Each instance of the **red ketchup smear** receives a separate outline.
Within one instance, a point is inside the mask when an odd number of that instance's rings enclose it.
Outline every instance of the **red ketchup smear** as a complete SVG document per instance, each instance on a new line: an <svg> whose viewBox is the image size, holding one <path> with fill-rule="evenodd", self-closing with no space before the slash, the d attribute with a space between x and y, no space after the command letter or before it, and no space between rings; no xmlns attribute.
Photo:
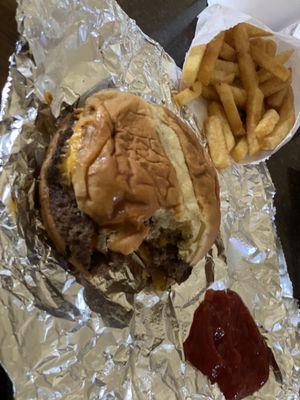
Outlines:
<svg viewBox="0 0 300 400"><path fill-rule="evenodd" d="M266 344L257 327L250 313L237 293L230 290L224 291L208 290L203 301L196 311L189 335L184 344L185 357L190 363L208 377L212 383L217 383L227 400L238 400L252 394L261 388L269 378L269 365L276 363L272 353Z"/></svg>

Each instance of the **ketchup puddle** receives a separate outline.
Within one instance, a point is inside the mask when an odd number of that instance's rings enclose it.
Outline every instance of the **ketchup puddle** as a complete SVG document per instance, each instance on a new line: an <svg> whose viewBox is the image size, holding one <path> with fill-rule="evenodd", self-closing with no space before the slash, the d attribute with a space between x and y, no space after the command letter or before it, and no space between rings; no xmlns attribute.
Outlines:
<svg viewBox="0 0 300 400"><path fill-rule="evenodd" d="M273 355L259 331L249 311L237 293L231 290L223 291L208 290L203 301L195 312L189 335L184 344L185 358L195 367L208 377L212 383L217 383L227 400L239 400L259 390L266 382L269 376L269 366L272 365L274 369L280 372Z"/></svg>

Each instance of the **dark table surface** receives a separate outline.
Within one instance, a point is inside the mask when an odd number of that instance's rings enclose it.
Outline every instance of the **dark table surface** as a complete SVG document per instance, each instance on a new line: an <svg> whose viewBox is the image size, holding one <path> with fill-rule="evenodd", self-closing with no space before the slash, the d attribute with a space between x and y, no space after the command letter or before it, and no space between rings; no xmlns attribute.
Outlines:
<svg viewBox="0 0 300 400"><path fill-rule="evenodd" d="M276 223L279 236L281 240L294 290L294 296L300 300L300 155L300 135L296 135L293 140L286 145L280 150L267 162L276 190L275 205L277 210ZM161 44L164 48L175 60L178 66L182 66L185 54L193 37L196 21L196 17L206 5L206 0L117 0L129 16L136 20L143 31ZM17 35L14 20L16 0L0 0L0 90L6 78L8 57L13 51ZM0 384L0 400L11 399L9 383L5 386ZM4 372L0 370L0 383L3 376Z"/></svg>

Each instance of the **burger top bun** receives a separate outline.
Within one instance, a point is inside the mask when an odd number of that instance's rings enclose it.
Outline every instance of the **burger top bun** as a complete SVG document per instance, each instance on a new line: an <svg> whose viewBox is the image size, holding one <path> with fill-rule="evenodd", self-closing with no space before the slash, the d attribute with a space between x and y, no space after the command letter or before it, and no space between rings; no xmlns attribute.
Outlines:
<svg viewBox="0 0 300 400"><path fill-rule="evenodd" d="M193 266L205 255L212 245L218 233L220 222L219 188L215 169L206 152L198 142L193 131L171 112L163 106L152 104L134 95L113 90L105 90L89 96L83 108L79 110L78 118L72 127L72 134L66 144L61 170L64 177L73 188L78 208L98 225L106 235L107 247L111 251L127 255L137 250L145 239L158 236L160 229L166 229L179 235L178 246L180 257ZM43 173L57 145L55 137L50 145L41 176L40 194L43 219L52 239L56 242L61 250L64 246L63 239L59 238L48 210L46 185L43 181Z"/></svg>

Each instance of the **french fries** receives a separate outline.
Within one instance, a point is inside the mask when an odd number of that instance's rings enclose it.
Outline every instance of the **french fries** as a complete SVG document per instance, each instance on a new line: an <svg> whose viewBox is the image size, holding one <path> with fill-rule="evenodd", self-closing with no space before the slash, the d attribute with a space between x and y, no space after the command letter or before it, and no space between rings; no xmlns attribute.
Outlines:
<svg viewBox="0 0 300 400"><path fill-rule="evenodd" d="M240 25L244 26L246 28L247 32L249 38L254 38L261 37L270 36L273 34L253 25L246 23L242 23L238 25ZM229 30L225 31L225 42L234 47L234 37L233 32L234 28L230 28Z"/></svg>
<svg viewBox="0 0 300 400"><path fill-rule="evenodd" d="M207 106L208 116L204 124L204 130L206 135L209 151L216 168L220 169L228 167L232 161L241 162L248 156L253 156L264 150L273 150L286 136L292 128L295 121L295 114L293 93L291 88L292 76L292 70L285 65L295 50L289 49L277 54L277 43L270 37L271 33L247 23L241 23L230 29L217 35L211 42L206 45L195 46L189 53L185 61L182 76L182 86L183 90L175 95L174 99L179 106L185 105L189 102L201 96L208 102Z"/></svg>
<svg viewBox="0 0 300 400"><path fill-rule="evenodd" d="M261 144L262 150L272 150L276 148L287 135L292 128L295 122L295 118L294 99L293 92L290 86L288 89L279 113L280 119L273 132L264 138Z"/></svg>
<svg viewBox="0 0 300 400"><path fill-rule="evenodd" d="M282 105L283 101L288 89L288 86L285 87L276 93L275 93L267 98L267 103L269 107L277 109Z"/></svg>
<svg viewBox="0 0 300 400"><path fill-rule="evenodd" d="M260 88L263 93L265 97L268 97L287 87L289 83L289 80L288 82L284 82L280 79L276 77L274 77L272 78L260 85Z"/></svg>
<svg viewBox="0 0 300 400"><path fill-rule="evenodd" d="M207 86L210 82L212 78L216 63L223 44L224 38L224 32L219 33L207 46L200 66L198 76L198 80Z"/></svg>
<svg viewBox="0 0 300 400"><path fill-rule="evenodd" d="M246 25L242 23L237 25L233 28L233 36L234 40L235 48L238 53L249 53L250 51L250 47L248 34Z"/></svg>
<svg viewBox="0 0 300 400"><path fill-rule="evenodd" d="M180 106L186 105L187 104L193 100L194 100L200 96L202 91L202 84L199 82L195 82L193 86L191 88L187 88L175 95L174 98L175 102Z"/></svg>
<svg viewBox="0 0 300 400"><path fill-rule="evenodd" d="M234 149L232 150L231 155L232 157L237 163L240 162L247 156L248 152L248 148L247 139L244 137L242 137L237 143Z"/></svg>
<svg viewBox="0 0 300 400"><path fill-rule="evenodd" d="M231 88L236 105L238 108L242 108L242 109L246 107L247 97L247 93L244 89L234 86L229 87Z"/></svg>
<svg viewBox="0 0 300 400"><path fill-rule="evenodd" d="M270 39L269 39L267 40L266 41L266 47L265 51L269 56L274 57L275 57L277 49L277 45L276 42Z"/></svg>
<svg viewBox="0 0 300 400"><path fill-rule="evenodd" d="M219 70L215 69L213 72L213 74L211 80L212 84L219 83L229 83L229 84L233 83L235 76L236 75L232 72L233 73L229 73L223 70Z"/></svg>
<svg viewBox="0 0 300 400"><path fill-rule="evenodd" d="M216 61L216 70L221 70L228 73L234 73L237 77L239 74L239 69L238 64L233 62L221 60L220 59Z"/></svg>
<svg viewBox="0 0 300 400"><path fill-rule="evenodd" d="M254 132L257 125L261 118L263 102L264 98L263 94L259 88L254 86L248 93L247 108L247 117L246 119L247 133L248 151L250 156L254 155L259 151L260 147L256 136Z"/></svg>
<svg viewBox="0 0 300 400"><path fill-rule="evenodd" d="M233 28L231 28L226 31L225 32L224 41L228 44L233 48L235 47L233 32Z"/></svg>
<svg viewBox="0 0 300 400"><path fill-rule="evenodd" d="M255 65L251 56L249 53L240 53L237 55L240 73L240 78L244 88L248 91L254 86L258 86L258 82L256 72Z"/></svg>
<svg viewBox="0 0 300 400"><path fill-rule="evenodd" d="M253 58L256 63L270 72L276 77L277 77L283 81L285 81L289 78L290 74L288 69L285 67L273 57L269 56L266 52L262 51L259 47L252 45L251 46L251 54Z"/></svg>
<svg viewBox="0 0 300 400"><path fill-rule="evenodd" d="M275 58L276 60L277 61L282 64L286 63L290 58L294 52L294 50L293 49L289 49L285 51L284 51L276 56ZM266 81L271 78L272 78L272 74L268 71L263 68L257 73L259 83L262 83Z"/></svg>
<svg viewBox="0 0 300 400"><path fill-rule="evenodd" d="M285 138L292 127L291 121L287 120L281 120L277 125L272 133L272 135L267 136L261 143L261 148L264 150L274 150L284 138Z"/></svg>
<svg viewBox="0 0 300 400"><path fill-rule="evenodd" d="M285 97L279 113L281 118L285 119L289 119L295 120L295 116L294 99L293 91L291 87L292 86L289 86Z"/></svg>
<svg viewBox="0 0 300 400"><path fill-rule="evenodd" d="M214 115L218 117L219 117L220 120L222 125L223 133L225 139L226 145L228 152L232 150L235 145L235 140L228 122L223 108L219 103L215 102L211 102L208 106L208 115L210 116Z"/></svg>
<svg viewBox="0 0 300 400"><path fill-rule="evenodd" d="M260 139L264 137L269 135L272 132L279 121L280 117L277 111L273 109L271 109L266 112L261 120L256 127L254 131L255 134L258 139Z"/></svg>
<svg viewBox="0 0 300 400"><path fill-rule="evenodd" d="M196 80L199 68L204 55L206 49L206 45L199 45L194 47L193 47L188 55L184 64L181 79L184 85L185 85L189 88Z"/></svg>
<svg viewBox="0 0 300 400"><path fill-rule="evenodd" d="M234 62L236 59L236 53L234 48L229 45L229 44L224 41L220 52L220 57L225 60Z"/></svg>
<svg viewBox="0 0 300 400"><path fill-rule="evenodd" d="M244 23L245 27L246 25L248 35L250 38L255 37L261 37L268 36L272 36L272 33L267 31L263 29L248 23Z"/></svg>
<svg viewBox="0 0 300 400"><path fill-rule="evenodd" d="M264 51L266 51L266 49L267 41L264 39L260 37L256 37L258 38L255 38L251 40L251 44L252 44L260 48Z"/></svg>
<svg viewBox="0 0 300 400"><path fill-rule="evenodd" d="M232 91L234 99L235 102L237 107L243 109L246 107L247 96L247 92L242 88L230 85L230 87ZM203 86L201 96L207 100L216 101L220 101L219 97L217 92L213 86L209 85L210 86Z"/></svg>
<svg viewBox="0 0 300 400"><path fill-rule="evenodd" d="M240 136L245 134L245 130L238 111L233 95L232 91L229 85L225 83L221 83L216 85L216 89L224 108L228 121L234 135L236 136Z"/></svg>
<svg viewBox="0 0 300 400"><path fill-rule="evenodd" d="M230 165L230 161L226 144L223 132L221 121L217 116L213 115L208 117L205 122L205 132L209 148L210 154L216 168L222 169L227 167Z"/></svg>

